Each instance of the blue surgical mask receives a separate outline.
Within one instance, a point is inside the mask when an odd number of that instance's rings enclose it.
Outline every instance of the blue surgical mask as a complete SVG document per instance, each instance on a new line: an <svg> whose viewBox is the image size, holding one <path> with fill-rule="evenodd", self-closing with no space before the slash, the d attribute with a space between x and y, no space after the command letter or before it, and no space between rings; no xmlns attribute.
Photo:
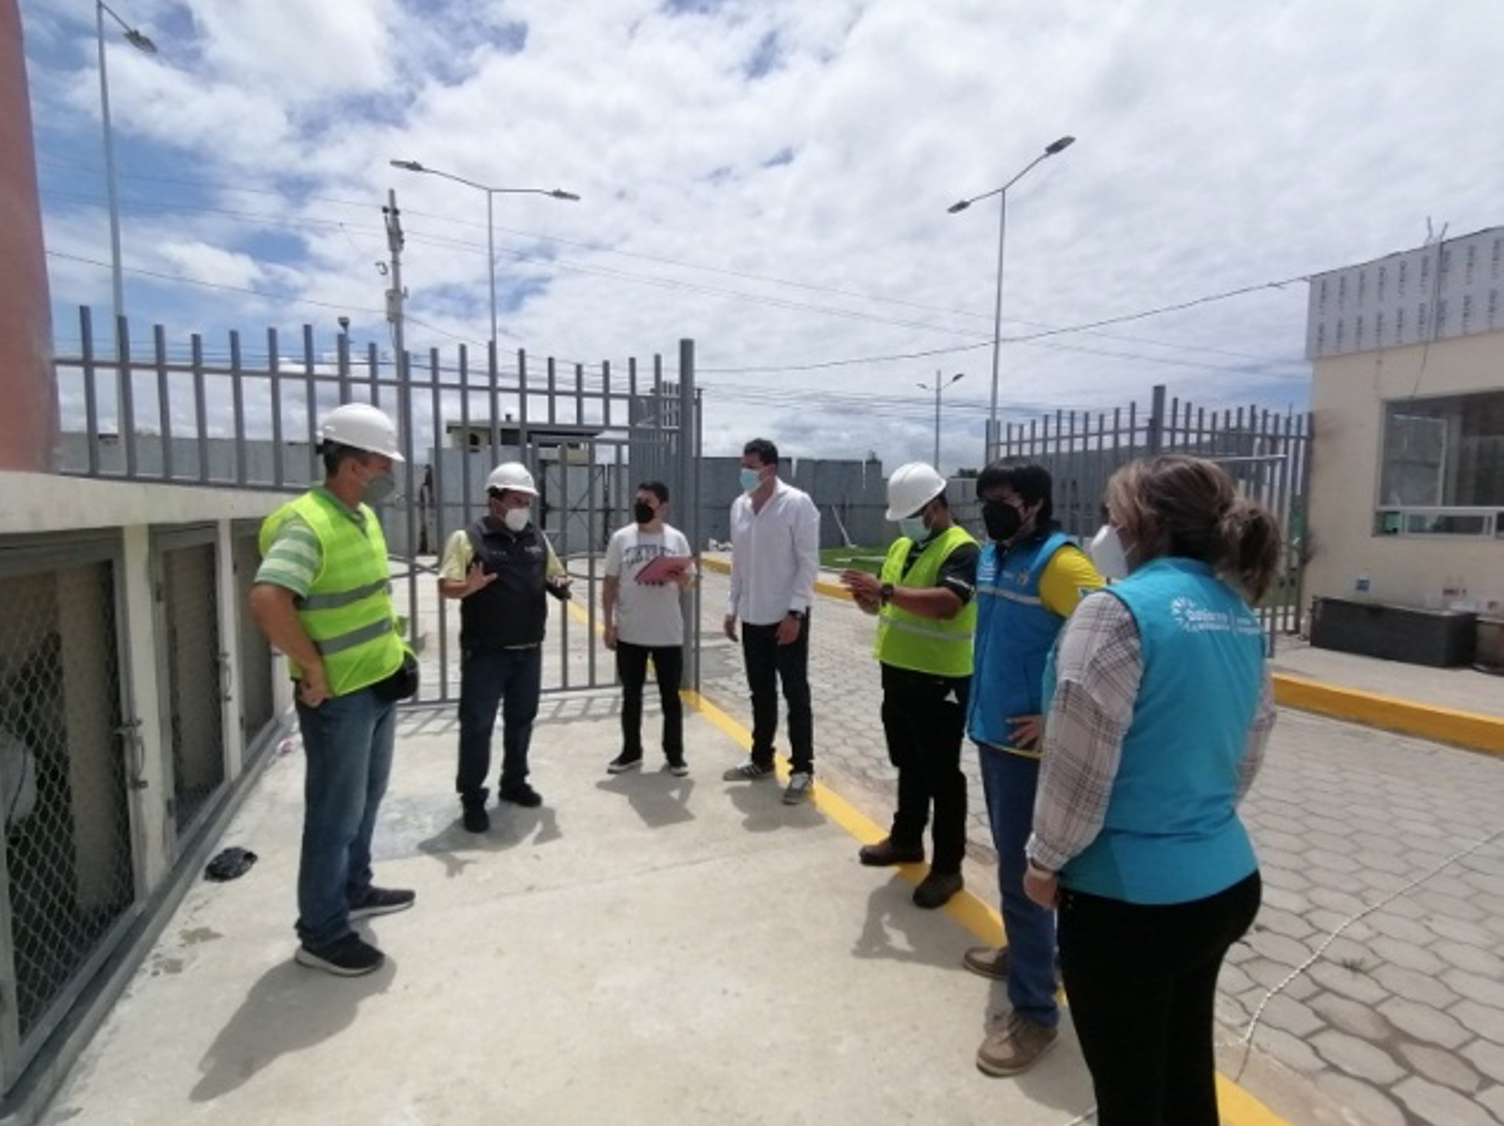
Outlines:
<svg viewBox="0 0 1504 1126"><path fill-rule="evenodd" d="M749 493L757 489L761 483L762 479L758 470L744 467L740 471L740 484L743 491Z"/></svg>
<svg viewBox="0 0 1504 1126"><path fill-rule="evenodd" d="M910 517L908 518L901 518L898 522L901 534L917 543L927 538L928 534L928 529L922 517Z"/></svg>

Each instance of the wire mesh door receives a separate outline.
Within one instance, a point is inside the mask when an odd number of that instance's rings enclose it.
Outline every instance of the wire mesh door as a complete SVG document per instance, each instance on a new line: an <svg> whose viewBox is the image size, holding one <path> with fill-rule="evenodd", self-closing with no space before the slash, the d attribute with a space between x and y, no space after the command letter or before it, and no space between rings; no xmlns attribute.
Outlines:
<svg viewBox="0 0 1504 1126"><path fill-rule="evenodd" d="M71 544L52 559L7 560L0 552L0 803L4 812L5 835L0 889L0 965L6 1002L0 1022L6 1085L13 1081L66 1013L76 995L115 946L135 899L127 784L128 727L123 721L118 657L116 567L113 558L77 561L88 553Z"/></svg>

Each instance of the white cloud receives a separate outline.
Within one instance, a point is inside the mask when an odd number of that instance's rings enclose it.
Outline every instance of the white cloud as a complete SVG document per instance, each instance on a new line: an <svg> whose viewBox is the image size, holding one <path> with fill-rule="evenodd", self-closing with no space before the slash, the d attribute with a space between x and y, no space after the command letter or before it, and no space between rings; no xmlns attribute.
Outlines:
<svg viewBox="0 0 1504 1126"><path fill-rule="evenodd" d="M392 186L403 211L411 345L420 349L488 338L485 197L474 189L389 168L400 157L498 187L563 187L584 197L575 205L530 195L497 195L495 214L503 348L591 363L675 354L680 337L695 338L706 391L707 444L724 452L753 430L778 438L792 452L858 456L875 448L888 464L928 454L934 403L914 385L939 369L968 375L946 398L947 449L974 463L988 396L998 225L997 200L949 216L950 202L1000 186L1063 133L1079 140L1009 190L1004 337L1118 317L1361 260L1420 243L1428 217L1458 233L1504 222L1496 193L1504 136L1480 124L1504 118L1504 75L1492 57L1498 20L1493 0L1459 0L1442 8L1358 3L1211 6L1191 0L1041 4L1012 0L733 1L683 15L650 0L431 0L143 0L131 17L164 29L155 59L116 49L109 58L126 197L125 228L128 266L194 271L292 298L292 303L132 280L150 318L177 329L333 321L329 305L349 308L359 331L384 343L381 209ZM1004 346L1001 367L1004 417L1038 406L1109 408L1146 395L1155 381L1208 404L1302 398L1305 287L1299 283L1125 324ZM30 49L41 139L68 137L86 170L98 116L87 28L46 11ZM77 173L83 187L48 200L49 247L83 247L101 261L97 176ZM57 302L98 301L108 283L54 260ZM140 147L153 153L150 175L213 184L194 195L141 179ZM812 368L822 362L949 349L951 354Z"/></svg>

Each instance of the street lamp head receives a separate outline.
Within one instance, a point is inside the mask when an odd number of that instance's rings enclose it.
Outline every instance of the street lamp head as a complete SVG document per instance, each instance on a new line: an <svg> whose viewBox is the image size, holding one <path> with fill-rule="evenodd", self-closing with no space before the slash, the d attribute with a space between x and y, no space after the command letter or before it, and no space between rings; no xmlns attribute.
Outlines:
<svg viewBox="0 0 1504 1126"><path fill-rule="evenodd" d="M158 49L153 41L143 33L136 29L126 29L124 38L134 47L147 54L155 55Z"/></svg>
<svg viewBox="0 0 1504 1126"><path fill-rule="evenodd" d="M972 201L968 200L961 200L947 208L948 213L954 214L965 210L970 206Z"/></svg>
<svg viewBox="0 0 1504 1126"><path fill-rule="evenodd" d="M1067 148L1076 141L1073 136L1067 135L1058 139L1046 147L1045 151L1046 155L1055 155Z"/></svg>
<svg viewBox="0 0 1504 1126"><path fill-rule="evenodd" d="M392 159L388 163L393 167L413 172L424 172L426 170L422 164L416 161Z"/></svg>
<svg viewBox="0 0 1504 1126"><path fill-rule="evenodd" d="M574 201L579 201L581 197L574 193L558 189L554 189L547 193L550 197L561 200Z"/></svg>

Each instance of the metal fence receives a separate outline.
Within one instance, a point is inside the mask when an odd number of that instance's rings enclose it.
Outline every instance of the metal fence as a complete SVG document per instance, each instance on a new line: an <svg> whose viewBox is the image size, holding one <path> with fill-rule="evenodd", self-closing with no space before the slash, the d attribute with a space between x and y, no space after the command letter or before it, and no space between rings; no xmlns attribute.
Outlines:
<svg viewBox="0 0 1504 1126"><path fill-rule="evenodd" d="M1256 609L1269 632L1271 649L1277 633L1299 633L1302 623L1305 516L1310 470L1311 421L1308 412L1276 412L1254 406L1210 411L1166 394L1164 386L1157 386L1146 411L1137 404L1102 412L1060 411L1053 416L1005 426L1000 455L1007 460L1038 462L1050 470L1054 485L1054 514L1069 534L1088 539L1103 522L1102 500L1108 480L1117 468L1137 458L1159 453L1183 453L1216 461L1232 475L1242 493L1266 506L1281 523L1284 557L1277 580Z"/></svg>
<svg viewBox="0 0 1504 1126"><path fill-rule="evenodd" d="M698 550L703 544L700 527L700 398L695 386L693 341L681 341L675 362L584 365L518 353L508 366L492 347L477 364L468 347L403 356L401 364L374 344L358 352L343 333L322 351L309 325L291 346L272 328L254 355L239 332L230 332L226 349L212 354L196 333L184 348L171 346L163 326L155 326L149 351L136 352L124 320L117 349L99 350L90 309L79 309L80 353L54 359L64 430L60 470L85 476L297 493L323 478L316 450L318 418L342 402L371 402L396 418L407 463L398 469L398 495L379 509L393 563L394 596L414 646L425 650L422 704L452 700L458 693L458 613L436 593L439 558L448 537L485 513L484 479L503 460L523 460L542 491L535 517L577 581L573 608L552 613L544 691L603 686L614 682L614 668L594 629L601 561L610 532L629 522L634 485L647 478L665 481L671 493L671 520ZM698 687L698 591L686 593L685 686ZM572 631L589 630L589 646L571 645ZM219 641L193 640L199 652L218 651Z"/></svg>

